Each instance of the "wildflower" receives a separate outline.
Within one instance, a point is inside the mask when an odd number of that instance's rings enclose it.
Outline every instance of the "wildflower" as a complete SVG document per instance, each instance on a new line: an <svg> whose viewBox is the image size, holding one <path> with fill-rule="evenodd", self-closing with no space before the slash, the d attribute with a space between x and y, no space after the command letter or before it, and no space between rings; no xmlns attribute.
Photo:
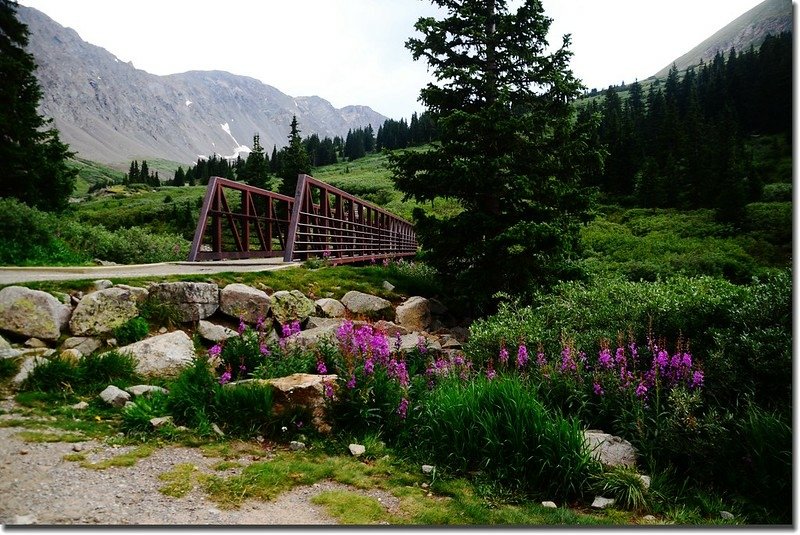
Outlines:
<svg viewBox="0 0 800 535"><path fill-rule="evenodd" d="M323 259L327 260L328 259L329 259L331 255L331 251L330 250L327 246L326 248L323 252Z"/></svg>
<svg viewBox="0 0 800 535"><path fill-rule="evenodd" d="M536 362L539 367L543 367L546 366L547 362L544 353L540 350L537 354L537 358Z"/></svg>
<svg viewBox="0 0 800 535"><path fill-rule="evenodd" d="M239 373L240 375L244 375L245 374L247 369L245 365L242 362L239 367Z"/></svg>
<svg viewBox="0 0 800 535"><path fill-rule="evenodd" d="M329 398L333 398L334 392L333 388L330 382L324 380L323 385L323 393L325 397Z"/></svg>
<svg viewBox="0 0 800 535"><path fill-rule="evenodd" d="M519 345L517 359L517 367L521 369L527 364L528 360L528 353L527 348L524 343Z"/></svg>
<svg viewBox="0 0 800 535"><path fill-rule="evenodd" d="M560 367L561 372L577 371L577 365L572 357L572 352L570 347L566 346L561 352L562 360Z"/></svg>
<svg viewBox="0 0 800 535"><path fill-rule="evenodd" d="M374 371L374 362L372 358L367 358L364 362L364 371L366 375L371 375Z"/></svg>
<svg viewBox="0 0 800 535"><path fill-rule="evenodd" d="M613 366L611 354L609 348L603 348L598 355L598 363L600 368L605 369L609 369Z"/></svg>
<svg viewBox="0 0 800 535"><path fill-rule="evenodd" d="M508 360L509 356L508 350L506 348L504 344L502 344L501 347L498 357L499 361L503 364L506 364Z"/></svg>
<svg viewBox="0 0 800 535"><path fill-rule="evenodd" d="M213 345L208 351L208 354L212 357L216 357L220 355L222 350L222 347L218 344Z"/></svg>
<svg viewBox="0 0 800 535"><path fill-rule="evenodd" d="M389 258L384 258L383 261L383 267L387 267L389 266L391 261L390 260Z"/></svg>
<svg viewBox="0 0 800 535"><path fill-rule="evenodd" d="M400 403L397 409L397 414L401 417L399 418L405 419L407 415L407 412L409 403L408 399L404 398L403 398Z"/></svg>
<svg viewBox="0 0 800 535"><path fill-rule="evenodd" d="M282 325L281 339L282 338L287 338L292 335L291 329L291 325L288 323Z"/></svg>
<svg viewBox="0 0 800 535"><path fill-rule="evenodd" d="M246 325L243 319L241 318L240 317L240 322L237 331L240 336L246 329Z"/></svg>
<svg viewBox="0 0 800 535"><path fill-rule="evenodd" d="M703 372L698 370L693 373L690 383L691 388L698 388L703 386L704 382L704 376Z"/></svg>
<svg viewBox="0 0 800 535"><path fill-rule="evenodd" d="M594 395L600 396L604 395L604 391L602 387L599 383L595 382L593 384Z"/></svg>
<svg viewBox="0 0 800 535"><path fill-rule="evenodd" d="M486 376L489 381L493 380L496 376L496 371L494 370L493 363L493 359L490 359L487 366L486 372Z"/></svg>
<svg viewBox="0 0 800 535"><path fill-rule="evenodd" d="M303 421L299 421L295 423L297 429L302 429L303 425L304 425Z"/></svg>
<svg viewBox="0 0 800 535"><path fill-rule="evenodd" d="M224 385L227 383L231 381L231 371L228 369L220 376L219 381L220 385Z"/></svg>
<svg viewBox="0 0 800 535"><path fill-rule="evenodd" d="M259 347L259 350L262 355L266 356L270 355L270 351L266 344L267 343L262 342Z"/></svg>
<svg viewBox="0 0 800 535"><path fill-rule="evenodd" d="M426 339L422 336L418 337L417 347L418 351L422 354L428 353L427 352L428 348L427 347L427 343Z"/></svg>
<svg viewBox="0 0 800 535"><path fill-rule="evenodd" d="M638 398L642 398L646 397L648 390L648 389L644 382L640 382L636 389L635 394Z"/></svg>
<svg viewBox="0 0 800 535"><path fill-rule="evenodd" d="M351 374L351 376L346 385L348 389L354 389L356 385L356 380L355 376Z"/></svg>
<svg viewBox="0 0 800 535"><path fill-rule="evenodd" d="M257 317L256 328L259 331L263 331L265 324L265 318L260 315Z"/></svg>
<svg viewBox="0 0 800 535"><path fill-rule="evenodd" d="M395 338L394 347L395 351L399 351L402 344L402 340L399 332L395 332Z"/></svg>
<svg viewBox="0 0 800 535"><path fill-rule="evenodd" d="M317 370L318 374L323 375L327 374L327 368L324 361L322 360L318 360L317 365Z"/></svg>

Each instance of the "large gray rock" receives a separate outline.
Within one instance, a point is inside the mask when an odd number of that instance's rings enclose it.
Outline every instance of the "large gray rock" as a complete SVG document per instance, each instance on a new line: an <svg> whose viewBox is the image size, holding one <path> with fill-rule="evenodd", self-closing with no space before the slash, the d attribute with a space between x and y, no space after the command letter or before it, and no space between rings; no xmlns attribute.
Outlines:
<svg viewBox="0 0 800 535"><path fill-rule="evenodd" d="M301 409L310 410L312 417L312 424L317 431L323 434L331 433L331 428L326 409L326 400L324 392L325 383L335 386L337 375L318 375L297 373L286 377L271 379L264 381L273 387L273 411L277 416L285 411Z"/></svg>
<svg viewBox="0 0 800 535"><path fill-rule="evenodd" d="M152 285L149 289L149 300L170 306L175 309L177 315L176 320L180 322L195 322L210 316L219 308L219 289L217 285L212 283L184 282L171 282Z"/></svg>
<svg viewBox="0 0 800 535"><path fill-rule="evenodd" d="M588 430L584 432L584 438L587 445L597 460L606 468L614 468L618 467L635 468L637 459L637 452L634 446L629 442L619 437L596 430Z"/></svg>
<svg viewBox="0 0 800 535"><path fill-rule="evenodd" d="M428 299L418 296L414 296L409 298L403 303L396 308L396 316L395 323L411 331L424 331L428 329L431 323L431 313Z"/></svg>
<svg viewBox="0 0 800 535"><path fill-rule="evenodd" d="M221 325L218 325L205 320L200 320L198 324L197 332L204 340L216 343L218 343L233 337L240 336L236 331Z"/></svg>
<svg viewBox="0 0 800 535"><path fill-rule="evenodd" d="M34 337L44 340L54 341L59 338L63 329L67 326L71 312L71 308L46 292L15 286L10 286L0 290L0 330L27 337Z"/></svg>
<svg viewBox="0 0 800 535"><path fill-rule="evenodd" d="M317 307L321 312L323 317L332 318L345 318L346 310L343 304L338 300L330 298L320 298L315 303Z"/></svg>
<svg viewBox="0 0 800 535"><path fill-rule="evenodd" d="M6 339L1 336L0 337L0 350L10 349L11 345Z"/></svg>
<svg viewBox="0 0 800 535"><path fill-rule="evenodd" d="M83 356L87 356L98 350L102 345L101 341L95 338L89 337L70 337L64 341L61 347L62 350L76 350Z"/></svg>
<svg viewBox="0 0 800 535"><path fill-rule="evenodd" d="M391 310L392 306L388 300L372 295L357 291L349 291L343 297L341 301L350 313L371 317L382 316L386 315Z"/></svg>
<svg viewBox="0 0 800 535"><path fill-rule="evenodd" d="M13 385L18 386L22 384L28 377L33 370L38 366L46 363L49 361L42 356L35 355L37 356L27 356L23 361L20 366L18 373L13 377L11 381Z"/></svg>
<svg viewBox="0 0 800 535"><path fill-rule="evenodd" d="M139 315L139 305L143 302L142 295L117 287L111 287L106 289L93 292L85 295L77 305L70 320L70 329L75 336L95 336L107 334L127 321Z"/></svg>
<svg viewBox="0 0 800 535"><path fill-rule="evenodd" d="M247 323L253 324L267 317L270 311L271 299L265 292L243 284L233 283L226 286L220 290L220 310L224 313L234 318L241 319Z"/></svg>
<svg viewBox="0 0 800 535"><path fill-rule="evenodd" d="M274 293L271 297L272 302L271 304L273 317L282 324L295 320L302 322L316 313L316 306L315 302L309 299L301 292L297 290L290 291L279 291Z"/></svg>
<svg viewBox="0 0 800 535"><path fill-rule="evenodd" d="M136 372L145 377L175 377L192 362L195 352L192 340L184 331L177 330L173 332L152 337L118 349L118 353L132 355L137 361Z"/></svg>
<svg viewBox="0 0 800 535"><path fill-rule="evenodd" d="M118 408L123 407L131 399L131 395L127 392L113 385L110 385L100 393L99 396L103 401L112 406Z"/></svg>

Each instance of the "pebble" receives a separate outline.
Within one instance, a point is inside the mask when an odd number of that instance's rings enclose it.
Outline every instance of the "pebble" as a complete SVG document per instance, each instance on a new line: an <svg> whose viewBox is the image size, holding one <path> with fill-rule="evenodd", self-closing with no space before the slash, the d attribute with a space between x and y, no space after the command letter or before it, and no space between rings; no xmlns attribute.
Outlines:
<svg viewBox="0 0 800 535"><path fill-rule="evenodd" d="M27 455L29 452L29 450L25 449L23 449L19 451L20 456L21 455Z"/></svg>
<svg viewBox="0 0 800 535"><path fill-rule="evenodd" d="M430 465L422 465L422 472L425 474L431 474L435 468L434 466Z"/></svg>
<svg viewBox="0 0 800 535"><path fill-rule="evenodd" d="M551 501L542 501L541 504L543 507L548 508L557 508L557 504L555 502Z"/></svg>

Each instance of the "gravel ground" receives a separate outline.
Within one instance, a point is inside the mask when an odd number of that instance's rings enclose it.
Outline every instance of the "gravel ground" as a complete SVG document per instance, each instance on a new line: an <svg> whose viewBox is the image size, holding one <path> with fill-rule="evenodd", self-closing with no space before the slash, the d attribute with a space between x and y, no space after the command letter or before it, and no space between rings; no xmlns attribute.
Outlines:
<svg viewBox="0 0 800 535"><path fill-rule="evenodd" d="M390 511L397 507L397 499L390 494L377 490L367 492L329 481L293 489L268 502L252 500L245 502L240 509L221 510L197 488L182 498L174 498L161 494L158 489L165 484L157 477L180 464L189 463L208 473L227 474L213 471L211 466L219 462L220 458L206 458L196 449L180 447L163 447L131 467L113 467L103 470L86 469L73 462L63 460L63 456L78 451L87 454L87 460L95 461L122 453L125 449L95 441L75 443L26 443L16 436L22 428L0 428L0 524L29 524L59 526L104 525L148 525L169 526L192 525L279 525L284 526L337 524L336 520L309 500L323 491L338 489L361 493L380 500ZM0 405L5 411L13 410L13 402L5 399ZM251 461L244 458L237 461L243 465ZM20 416L6 413L2 419Z"/></svg>

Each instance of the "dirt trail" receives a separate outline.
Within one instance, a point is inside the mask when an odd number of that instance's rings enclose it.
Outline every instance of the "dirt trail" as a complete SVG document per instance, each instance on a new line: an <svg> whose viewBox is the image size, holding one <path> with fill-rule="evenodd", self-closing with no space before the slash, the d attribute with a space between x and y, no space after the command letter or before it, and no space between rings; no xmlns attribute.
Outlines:
<svg viewBox="0 0 800 535"><path fill-rule="evenodd" d="M62 267L0 267L0 286L27 282L90 279L126 278L177 275L211 274L225 272L249 272L270 271L299 266L298 262L286 263L280 258L208 262L168 262L152 264L100 266Z"/></svg>
<svg viewBox="0 0 800 535"><path fill-rule="evenodd" d="M93 462L123 453L127 449L92 440L78 443L26 443L17 436L24 429L19 427L0 427L0 523L7 525L18 524L55 525L165 525L169 526L192 525L317 525L338 523L323 508L310 502L313 497L324 491L342 489L371 496L390 508L396 507L397 498L380 490L364 491L329 481L296 488L279 496L272 502L246 501L240 509L222 510L196 487L184 497L176 498L164 495L158 490L166 484L157 477L181 464L192 463L200 471L229 477L242 469L237 467L220 473L211 467L222 459L205 457L196 449L181 447L163 447L131 467L113 467L101 470L83 468L76 462L66 461L63 457L78 450ZM6 399L0 403L5 412L0 417L0 421L20 417L12 400ZM243 466L253 462L249 456L235 460Z"/></svg>

